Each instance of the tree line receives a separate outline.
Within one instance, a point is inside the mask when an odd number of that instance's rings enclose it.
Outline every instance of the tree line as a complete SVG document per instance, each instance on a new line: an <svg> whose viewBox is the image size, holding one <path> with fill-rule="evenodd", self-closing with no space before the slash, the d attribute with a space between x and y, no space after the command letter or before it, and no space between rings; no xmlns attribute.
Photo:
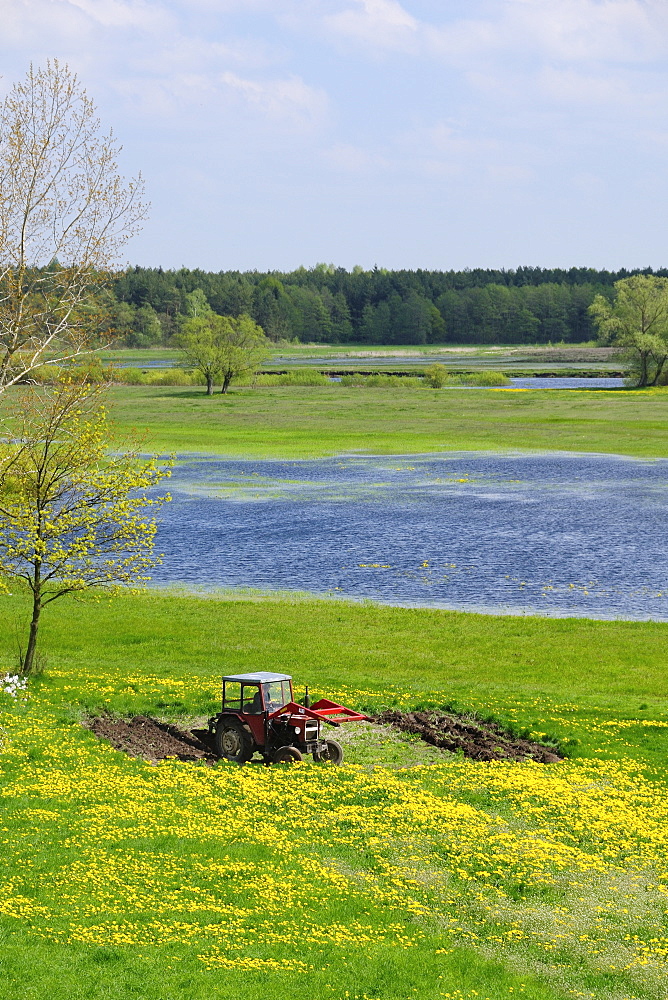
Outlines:
<svg viewBox="0 0 668 1000"><path fill-rule="evenodd" d="M321 263L312 268L301 267L291 272L208 272L201 270L135 267L113 278L106 307L105 324L128 347L167 346L180 331L183 321L211 308L217 315L251 317L272 341L379 344L480 343L578 343L594 339L596 332L589 308L597 296L612 300L614 283L636 274L668 276L666 270L602 271L587 268L553 269L522 267L515 270L478 269L458 271L396 270L354 268L350 271Z"/></svg>

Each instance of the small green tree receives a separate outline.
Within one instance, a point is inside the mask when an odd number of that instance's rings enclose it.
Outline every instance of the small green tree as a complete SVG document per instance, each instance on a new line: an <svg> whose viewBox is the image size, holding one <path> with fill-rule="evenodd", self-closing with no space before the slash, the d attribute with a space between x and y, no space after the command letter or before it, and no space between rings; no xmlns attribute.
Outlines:
<svg viewBox="0 0 668 1000"><path fill-rule="evenodd" d="M227 322L227 327L220 341L221 357L222 393L226 393L232 381L246 374L256 372L269 355L269 343L262 329L250 316L243 314L238 317L223 317Z"/></svg>
<svg viewBox="0 0 668 1000"><path fill-rule="evenodd" d="M269 343L262 330L249 316L229 317L212 313L192 317L184 322L177 343L182 352L182 364L187 368L200 372L206 380L207 394L212 395L215 381L222 380L222 392L226 393L233 379L250 372L256 371L268 355Z"/></svg>
<svg viewBox="0 0 668 1000"><path fill-rule="evenodd" d="M192 292L185 295L185 317L209 316L215 313L212 309L204 292L201 288L195 288Z"/></svg>
<svg viewBox="0 0 668 1000"><path fill-rule="evenodd" d="M100 389L65 381L52 390L35 390L21 399L21 413L9 423L6 440L0 450L0 577L12 577L26 582L32 596L32 614L25 653L21 658L21 672L28 675L34 665L42 609L63 595L102 588L108 590L145 581L147 570L161 560L153 555L156 521L144 513L171 499L167 496L150 498L145 494L169 474L169 462L160 467L155 460L143 461L135 451L108 454L105 411L99 400Z"/></svg>
<svg viewBox="0 0 668 1000"><path fill-rule="evenodd" d="M206 379L206 393L212 396L215 383L220 375L222 362L217 336L218 322L223 317L205 316L194 316L184 321L180 332L175 338L174 342L181 351L181 363L183 367L200 373Z"/></svg>
<svg viewBox="0 0 668 1000"><path fill-rule="evenodd" d="M615 282L615 298L611 303L601 295L597 295L590 307L590 313L598 330L600 342L619 347L621 355L628 361L637 387L657 384L668 359L668 279L654 276L637 275Z"/></svg>

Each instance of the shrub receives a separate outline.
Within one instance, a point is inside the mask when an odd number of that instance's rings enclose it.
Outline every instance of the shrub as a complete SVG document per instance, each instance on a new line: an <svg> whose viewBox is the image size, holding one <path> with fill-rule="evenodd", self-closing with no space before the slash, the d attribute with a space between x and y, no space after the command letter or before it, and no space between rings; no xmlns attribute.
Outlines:
<svg viewBox="0 0 668 1000"><path fill-rule="evenodd" d="M482 371L456 374L449 375L446 386L490 387L494 386L511 385L511 380L506 376L503 373L489 370Z"/></svg>
<svg viewBox="0 0 668 1000"><path fill-rule="evenodd" d="M111 365L103 365L98 356L86 357L82 362L63 365L50 364L41 366L28 373L25 380L29 382L36 382L42 384L54 384L65 378L75 384L98 384L115 380L115 373Z"/></svg>
<svg viewBox="0 0 668 1000"><path fill-rule="evenodd" d="M288 386L292 385L301 386L315 386L330 385L331 381L329 377L315 370L306 368L302 369L297 368L289 372L281 374L259 374L254 380L253 384L260 386Z"/></svg>
<svg viewBox="0 0 668 1000"><path fill-rule="evenodd" d="M479 387L491 386L510 385L511 381L504 373L490 370L485 370L473 373L468 373L463 376L463 384L471 386L481 386Z"/></svg>
<svg viewBox="0 0 668 1000"><path fill-rule="evenodd" d="M193 378L192 374L181 369L176 368L153 371L147 373L144 377L144 384L152 385L173 386L189 386L193 385Z"/></svg>
<svg viewBox="0 0 668 1000"><path fill-rule="evenodd" d="M379 373L378 374L368 375L354 374L342 376L339 384L343 386L381 388L420 388L423 382L420 378L409 376L402 376Z"/></svg>
<svg viewBox="0 0 668 1000"><path fill-rule="evenodd" d="M141 371L135 367L126 367L128 368L118 369L114 372L114 381L129 385L139 385L144 384L144 377Z"/></svg>
<svg viewBox="0 0 668 1000"><path fill-rule="evenodd" d="M426 383L432 388L439 389L445 386L448 380L448 372L444 365L437 363L433 363L425 369L424 376Z"/></svg>

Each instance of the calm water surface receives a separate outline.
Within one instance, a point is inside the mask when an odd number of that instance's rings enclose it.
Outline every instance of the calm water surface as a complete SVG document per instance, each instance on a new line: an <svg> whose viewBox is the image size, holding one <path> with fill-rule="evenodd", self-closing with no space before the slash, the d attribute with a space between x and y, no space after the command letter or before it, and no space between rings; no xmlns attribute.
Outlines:
<svg viewBox="0 0 668 1000"><path fill-rule="evenodd" d="M300 590L407 605L597 617L651 618L668 620L668 460L642 460L596 455L450 453L436 456L348 457L314 461L188 461L176 468L170 487L175 500L164 509L158 545L166 560L154 573L155 584Z"/></svg>
<svg viewBox="0 0 668 1000"><path fill-rule="evenodd" d="M536 389L540 388L597 389L620 389L624 387L625 378L619 377L563 377L559 376L549 377L533 376L535 377L511 378L512 383L516 386Z"/></svg>

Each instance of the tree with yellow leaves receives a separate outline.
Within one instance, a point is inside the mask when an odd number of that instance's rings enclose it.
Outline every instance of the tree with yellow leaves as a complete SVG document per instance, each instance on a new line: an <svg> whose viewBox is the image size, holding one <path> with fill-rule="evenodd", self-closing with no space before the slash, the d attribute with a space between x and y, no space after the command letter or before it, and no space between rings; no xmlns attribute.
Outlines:
<svg viewBox="0 0 668 1000"><path fill-rule="evenodd" d="M94 105L69 69L54 60L43 69L30 69L25 79L15 85L0 105L0 393L7 386L23 380L41 364L67 361L89 348L94 323L90 316L97 286L106 281L126 241L137 231L146 213L141 176L128 182L119 174L116 161L120 149L112 133L102 134Z"/></svg>
<svg viewBox="0 0 668 1000"><path fill-rule="evenodd" d="M0 450L0 577L24 580L32 597L32 615L25 654L21 656L21 672L26 675L34 668L41 610L58 598L96 588L110 590L148 580L147 571L161 560L153 553L157 520L150 514L171 498L167 495L158 497L148 495L169 472L172 463L142 459L136 450L108 454L106 412L99 398L100 389L64 381L50 391L34 389L20 401L20 411L9 423L5 441Z"/></svg>

